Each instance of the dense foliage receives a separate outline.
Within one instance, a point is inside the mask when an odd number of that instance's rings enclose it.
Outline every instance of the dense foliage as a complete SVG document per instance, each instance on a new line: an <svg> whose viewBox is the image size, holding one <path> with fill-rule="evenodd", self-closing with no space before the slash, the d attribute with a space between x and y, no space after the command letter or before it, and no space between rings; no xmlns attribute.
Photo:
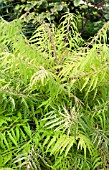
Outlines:
<svg viewBox="0 0 109 170"><path fill-rule="evenodd" d="M30 0L0 0L0 14L5 20L10 21L11 21L17 18L22 18L24 31L23 29L23 31L26 36L30 38L33 32L40 24L40 19L50 23L50 22L54 22L56 26L60 24L60 19L65 13L66 12L75 13L78 18L78 27L79 31L84 39L86 40L90 37L95 35L98 31L109 19L109 0L89 0L85 1L77 0Z"/></svg>
<svg viewBox="0 0 109 170"><path fill-rule="evenodd" d="M0 168L19 169L48 170L52 169L57 170L91 170L102 169L104 170L109 168L109 113L108 115L109 107L109 45L107 42L107 33L109 26L109 22L106 23L90 41L89 43L85 43L81 37L77 27L77 17L71 13L67 13L62 19L61 24L57 27L53 24L47 23L42 20L40 25L35 31L32 37L28 40L22 32L22 19L17 19L11 22L8 22L1 18L0 23L0 154Z"/></svg>

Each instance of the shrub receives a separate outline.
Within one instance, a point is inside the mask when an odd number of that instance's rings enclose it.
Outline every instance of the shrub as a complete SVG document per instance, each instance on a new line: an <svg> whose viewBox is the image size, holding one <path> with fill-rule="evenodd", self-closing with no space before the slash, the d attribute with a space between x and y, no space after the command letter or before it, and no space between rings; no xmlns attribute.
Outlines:
<svg viewBox="0 0 109 170"><path fill-rule="evenodd" d="M7 22L1 18L0 33L0 117L0 154L0 167L3 168L5 167L21 169L63 169L61 170L82 169L93 170L99 168L104 168L108 167L109 157L109 141L108 137L109 127L109 118L108 114L109 104L109 66L109 51L108 44L106 44L107 38L107 31L109 27L109 22L106 23L92 39L89 44L85 44L78 31L77 26L76 16L69 13L62 18L63 22L57 27L40 20L41 24L35 31L32 37L28 41L22 32L22 27L21 20L15 20L11 22Z"/></svg>
<svg viewBox="0 0 109 170"><path fill-rule="evenodd" d="M23 31L25 35L29 38L30 38L33 33L38 26L40 25L39 18L44 20L49 23L55 23L55 26L58 26L60 24L60 20L63 15L67 12L74 14L78 17L78 25L79 31L84 39L86 40L91 37L94 36L109 19L108 6L109 0L103 0L105 1L97 0L90 0L86 1L74 0L62 0L64 1L58 0L35 0L37 1L31 0L5 0L1 0L0 3L0 14L5 20L10 21L11 21L17 18L22 18L23 26Z"/></svg>

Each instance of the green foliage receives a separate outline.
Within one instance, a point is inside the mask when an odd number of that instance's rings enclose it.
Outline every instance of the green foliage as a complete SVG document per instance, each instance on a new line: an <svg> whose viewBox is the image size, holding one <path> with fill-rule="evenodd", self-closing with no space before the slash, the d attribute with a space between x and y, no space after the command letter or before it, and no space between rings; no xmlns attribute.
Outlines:
<svg viewBox="0 0 109 170"><path fill-rule="evenodd" d="M85 43L81 37L77 27L77 17L68 12L62 19L61 24L57 27L53 24L46 23L44 20L39 19L40 25L34 32L32 37L28 40L22 32L22 21L21 19L8 22L1 18L0 25L0 137L0 168L27 169L41 169L69 170L74 169L89 170L104 169L108 168L109 156L109 118L108 114L109 106L109 50L107 42L107 32L109 27L109 23L108 21L90 41L89 43Z"/></svg>
<svg viewBox="0 0 109 170"><path fill-rule="evenodd" d="M78 6L80 4L81 0L74 0L74 6Z"/></svg>
<svg viewBox="0 0 109 170"><path fill-rule="evenodd" d="M49 23L53 23L53 21L56 27L60 24L60 20L63 15L67 12L71 13L76 14L79 19L79 23L78 25L79 31L84 39L86 40L91 37L95 35L102 26L109 20L109 16L108 7L109 0L103 0L105 1L99 0L89 0L85 1L77 0L62 0L64 1L58 0L34 0L6 0L0 0L0 14L5 20L10 21L15 20L13 19L21 18L23 23L23 33L29 38L30 38L33 32L40 24L39 19L42 20L42 19Z"/></svg>

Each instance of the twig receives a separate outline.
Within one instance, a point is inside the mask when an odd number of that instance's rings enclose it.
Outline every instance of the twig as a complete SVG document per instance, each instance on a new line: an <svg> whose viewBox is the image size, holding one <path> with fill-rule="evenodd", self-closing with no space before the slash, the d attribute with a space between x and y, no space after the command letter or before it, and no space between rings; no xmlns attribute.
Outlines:
<svg viewBox="0 0 109 170"><path fill-rule="evenodd" d="M55 59L56 64L58 64L58 59L56 53L56 46L55 45L53 36L50 28L46 25L45 24L45 29L48 31L50 40L52 47L53 52L53 56Z"/></svg>

